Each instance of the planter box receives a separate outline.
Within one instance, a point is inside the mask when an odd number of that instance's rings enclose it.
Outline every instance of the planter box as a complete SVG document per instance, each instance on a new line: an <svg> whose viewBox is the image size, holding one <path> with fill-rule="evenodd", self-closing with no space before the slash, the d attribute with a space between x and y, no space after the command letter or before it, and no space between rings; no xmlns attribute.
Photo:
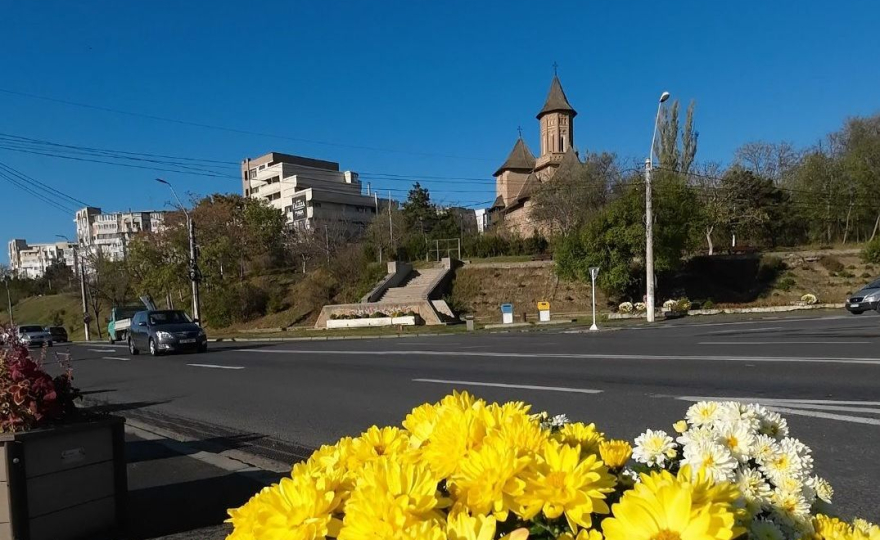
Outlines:
<svg viewBox="0 0 880 540"><path fill-rule="evenodd" d="M340 328L352 328L375 327L398 325L411 326L416 324L416 317L412 316L406 316L402 317L386 317L374 318L352 319L331 319L327 320L327 329Z"/></svg>
<svg viewBox="0 0 880 540"><path fill-rule="evenodd" d="M102 534L121 530L125 520L127 485L124 433L124 419L113 417L107 419L17 433L0 434L0 540L78 540L98 537Z"/></svg>

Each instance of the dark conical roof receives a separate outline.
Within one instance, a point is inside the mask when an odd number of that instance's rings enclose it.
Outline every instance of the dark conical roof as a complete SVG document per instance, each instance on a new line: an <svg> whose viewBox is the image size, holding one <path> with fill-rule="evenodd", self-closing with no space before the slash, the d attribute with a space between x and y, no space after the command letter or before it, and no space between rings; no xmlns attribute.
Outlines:
<svg viewBox="0 0 880 540"><path fill-rule="evenodd" d="M539 119L545 114L551 112L563 111L571 113L573 118L577 113L570 104L567 99L560 83L558 76L554 75L546 101L540 112L538 113L537 118Z"/></svg>
<svg viewBox="0 0 880 540"><path fill-rule="evenodd" d="M530 151L521 137L517 141L503 165L492 175L497 176L505 170L513 170L530 171L535 167L536 159Z"/></svg>

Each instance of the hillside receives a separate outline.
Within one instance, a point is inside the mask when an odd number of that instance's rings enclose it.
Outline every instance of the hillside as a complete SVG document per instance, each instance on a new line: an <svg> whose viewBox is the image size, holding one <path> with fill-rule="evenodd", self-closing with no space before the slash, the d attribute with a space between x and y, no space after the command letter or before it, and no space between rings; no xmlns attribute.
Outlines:
<svg viewBox="0 0 880 540"><path fill-rule="evenodd" d="M63 325L72 340L79 340L84 339L84 333L82 321L82 310L80 296L72 294L59 294L27 298L20 301L13 307L16 324ZM4 301L3 308L0 312L0 319L5 325L9 320L8 313ZM92 329L96 328L93 322Z"/></svg>

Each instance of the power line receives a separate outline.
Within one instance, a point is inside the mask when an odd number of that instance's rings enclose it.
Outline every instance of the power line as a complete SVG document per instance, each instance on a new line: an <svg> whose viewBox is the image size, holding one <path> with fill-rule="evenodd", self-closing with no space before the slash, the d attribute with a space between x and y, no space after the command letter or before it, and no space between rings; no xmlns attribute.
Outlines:
<svg viewBox="0 0 880 540"><path fill-rule="evenodd" d="M391 153L395 153L427 157L437 157L449 159L456 159L482 161L490 161L485 158L481 158L413 151L339 143L295 137L280 134L261 132L167 117L136 112L56 98L29 93L0 88L0 92L12 95L72 106L152 120L246 135L266 137L327 146Z"/></svg>
<svg viewBox="0 0 880 540"><path fill-rule="evenodd" d="M22 180L31 184L35 184L46 191L73 202L85 206L91 206L83 201L56 189L17 170L10 166L0 161L0 166L8 172L18 177Z"/></svg>

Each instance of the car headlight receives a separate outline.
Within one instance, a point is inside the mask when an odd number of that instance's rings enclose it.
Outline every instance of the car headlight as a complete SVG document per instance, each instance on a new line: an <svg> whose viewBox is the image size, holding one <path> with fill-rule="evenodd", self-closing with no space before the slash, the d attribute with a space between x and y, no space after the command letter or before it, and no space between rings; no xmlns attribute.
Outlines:
<svg viewBox="0 0 880 540"><path fill-rule="evenodd" d="M169 340L173 338L172 334L168 332L162 331L157 331L156 334L157 338L161 340Z"/></svg>
<svg viewBox="0 0 880 540"><path fill-rule="evenodd" d="M206 334L204 330L202 329L200 329L198 335L200 337L206 337Z"/></svg>
<svg viewBox="0 0 880 540"><path fill-rule="evenodd" d="M24 341L29 341L31 340L31 336L27 335L23 335L22 337L21 335L21 340Z"/></svg>
<svg viewBox="0 0 880 540"><path fill-rule="evenodd" d="M868 295L863 298L863 301L868 302L874 302L880 299L880 292L876 292L878 293L873 293Z"/></svg>

